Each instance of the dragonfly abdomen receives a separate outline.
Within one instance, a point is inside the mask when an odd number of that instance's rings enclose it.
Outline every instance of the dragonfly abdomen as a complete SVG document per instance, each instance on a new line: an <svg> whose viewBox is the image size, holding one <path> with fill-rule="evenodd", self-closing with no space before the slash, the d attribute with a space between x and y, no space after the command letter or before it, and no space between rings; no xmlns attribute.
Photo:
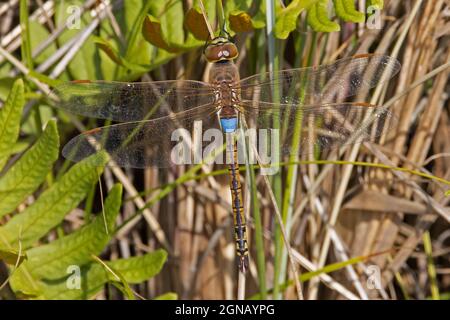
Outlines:
<svg viewBox="0 0 450 320"><path fill-rule="evenodd" d="M237 149L237 141L235 135L236 128L233 132L230 126L227 128L223 128L226 135L227 151L227 160L229 164L228 170L230 179L230 187L232 199L232 205L234 221L234 228L236 247L236 252L239 260L238 261L239 268L242 272L246 272L249 266L248 249L245 214L244 215L243 205L242 188L239 177L239 169ZM222 125L227 122L225 120L230 121L230 118L221 118L221 123Z"/></svg>

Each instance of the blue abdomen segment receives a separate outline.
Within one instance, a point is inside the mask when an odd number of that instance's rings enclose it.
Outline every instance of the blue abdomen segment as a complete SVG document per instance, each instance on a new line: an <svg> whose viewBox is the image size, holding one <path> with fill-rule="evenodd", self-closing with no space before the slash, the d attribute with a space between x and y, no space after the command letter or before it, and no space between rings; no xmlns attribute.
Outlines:
<svg viewBox="0 0 450 320"><path fill-rule="evenodd" d="M220 122L222 129L225 133L231 133L237 130L238 122L238 121L237 117L234 117L230 118L220 118Z"/></svg>

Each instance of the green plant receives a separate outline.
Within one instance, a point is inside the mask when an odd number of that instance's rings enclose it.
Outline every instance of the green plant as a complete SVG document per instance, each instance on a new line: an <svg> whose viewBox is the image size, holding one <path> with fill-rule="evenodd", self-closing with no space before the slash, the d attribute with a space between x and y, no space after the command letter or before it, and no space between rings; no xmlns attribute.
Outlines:
<svg viewBox="0 0 450 320"><path fill-rule="evenodd" d="M141 8L141 2L132 0L124 3L126 15L118 22L124 22L122 30L126 30L122 38L101 35L95 38L94 42L103 53L102 58L106 55L111 59L108 63L113 63L116 69L116 79L132 79L168 61L177 55L190 51L203 45L208 36L206 26L197 0L194 2L194 6L185 13L181 0L175 0L154 2L150 1ZM339 24L331 20L328 16L327 7L331 0L294 0L285 7L281 7L280 2L276 2L276 22L274 32L275 37L279 39L286 39L290 33L296 29L300 14L306 11L308 24L315 31L329 32L341 30ZM232 33L246 32L264 28L266 24L264 0L227 1L224 9L225 21ZM351 22L363 22L366 15L356 10L353 0L332 0L337 17L344 21ZM215 1L204 1L208 17L213 19L217 16ZM111 34L112 30L107 25L103 25L102 30L108 30L105 34ZM74 76L79 79L86 78L95 79L96 75L91 77ZM382 8L382 1L377 1L377 6ZM94 70L94 68L84 68L81 70ZM153 46L144 43L144 39ZM83 50L88 50L89 46L85 46ZM156 48L164 49L152 52Z"/></svg>
<svg viewBox="0 0 450 320"><path fill-rule="evenodd" d="M117 183L110 191L104 203L104 214L97 214L80 228L66 235L63 226L64 217L84 199L91 188L97 181L107 157L102 153L93 156L73 166L61 178L54 182L45 181L58 157L59 139L55 121L51 120L38 140L17 161L13 162L0 178L0 216L12 215L10 219L0 227L0 258L10 266L11 274L9 280L12 290L20 297L47 299L70 299L91 298L109 282L120 288L129 299L135 297L123 288L128 288L128 283L139 283L157 274L161 269L168 255L162 250L136 257L105 262L102 266L94 256L102 253L114 235L116 218L119 212L122 201L122 187ZM14 151L11 147L17 142L24 100L24 85L22 80L16 80L4 106L0 111L0 163L3 168ZM38 197L32 204L14 214L17 207L43 184ZM57 240L49 241L43 240L55 227L58 231ZM70 281L78 276L79 288L71 288ZM80 274L71 274L72 267L80 269Z"/></svg>

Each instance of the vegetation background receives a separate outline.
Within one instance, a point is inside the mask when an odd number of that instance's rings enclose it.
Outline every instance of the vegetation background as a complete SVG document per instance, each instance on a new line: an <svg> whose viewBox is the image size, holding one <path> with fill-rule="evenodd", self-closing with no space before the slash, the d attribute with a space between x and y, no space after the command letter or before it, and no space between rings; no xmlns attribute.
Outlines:
<svg viewBox="0 0 450 320"><path fill-rule="evenodd" d="M149 299L158 298L235 299L237 289L247 298L296 299L298 295L266 185L257 170L245 174L246 188L245 196L249 217L251 267L245 282L238 280L233 241L231 210L226 171L215 168L206 173L199 167L135 170L94 166L91 158L74 165L60 156L60 147L81 131L103 125L103 121L71 115L59 109L47 94L60 81L87 79L94 80L138 81L174 79L206 79L208 67L201 54L206 32L198 1L188 0L149 1L141 0L80 1L10 0L0 2L0 299ZM382 144L348 148L336 159L326 155L286 167L272 184L290 239L294 260L300 272L304 297L310 299L446 299L450 296L450 209L449 205L450 165L449 45L450 9L445 0L314 0L272 1L229 0L221 1L204 1L212 25L218 16L224 17L240 51L237 61L242 77L265 71L330 63L342 57L371 52L393 56L403 64L400 73L387 84L364 97L366 101L386 107L397 117L397 122L385 136Z"/></svg>

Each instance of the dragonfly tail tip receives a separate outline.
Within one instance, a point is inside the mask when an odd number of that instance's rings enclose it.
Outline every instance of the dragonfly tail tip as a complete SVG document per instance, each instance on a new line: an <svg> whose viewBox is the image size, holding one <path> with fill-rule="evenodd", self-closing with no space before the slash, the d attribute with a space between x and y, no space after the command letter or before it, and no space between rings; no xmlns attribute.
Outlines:
<svg viewBox="0 0 450 320"><path fill-rule="evenodd" d="M243 256L239 257L239 268L240 272L244 273L244 274L248 271L249 267L249 260L248 256Z"/></svg>

